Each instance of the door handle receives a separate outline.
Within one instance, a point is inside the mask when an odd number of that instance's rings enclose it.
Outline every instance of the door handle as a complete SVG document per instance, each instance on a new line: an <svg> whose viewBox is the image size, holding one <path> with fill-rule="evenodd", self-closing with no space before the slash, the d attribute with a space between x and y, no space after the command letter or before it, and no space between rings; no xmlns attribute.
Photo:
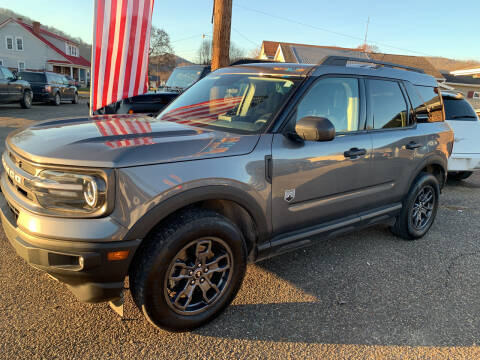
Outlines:
<svg viewBox="0 0 480 360"><path fill-rule="evenodd" d="M413 141L409 142L405 147L409 150L414 150L422 147L424 146Z"/></svg>
<svg viewBox="0 0 480 360"><path fill-rule="evenodd" d="M349 158L354 159L367 154L366 149L359 149L355 147L356 148L352 148L349 150L344 152L344 154L345 158Z"/></svg>

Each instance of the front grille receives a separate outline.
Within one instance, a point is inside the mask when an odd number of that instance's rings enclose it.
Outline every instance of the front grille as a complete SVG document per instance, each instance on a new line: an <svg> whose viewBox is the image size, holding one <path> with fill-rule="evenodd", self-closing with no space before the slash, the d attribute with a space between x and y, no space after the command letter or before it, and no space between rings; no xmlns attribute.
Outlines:
<svg viewBox="0 0 480 360"><path fill-rule="evenodd" d="M34 195L26 185L25 180L20 174L21 174L23 170L23 174L29 174L35 176L38 169L33 165L23 160L10 151L9 150L8 154L4 154L4 160L7 155L10 161L11 161L9 166L12 172L5 171L7 175L6 177L8 181L12 188L19 196L34 202L37 200ZM6 166L6 163L3 165Z"/></svg>
<svg viewBox="0 0 480 360"><path fill-rule="evenodd" d="M19 213L19 212L16 208L9 203L7 201L7 204L11 213L12 213L13 217L15 221L15 226L18 219Z"/></svg>

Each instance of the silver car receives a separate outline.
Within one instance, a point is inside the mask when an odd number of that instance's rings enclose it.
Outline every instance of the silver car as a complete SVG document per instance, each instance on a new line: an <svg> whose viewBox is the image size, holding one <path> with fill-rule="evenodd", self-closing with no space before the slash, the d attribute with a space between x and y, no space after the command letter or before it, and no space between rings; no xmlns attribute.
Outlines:
<svg viewBox="0 0 480 360"><path fill-rule="evenodd" d="M135 303L154 325L173 331L192 330L216 317L232 300L241 286L247 263L296 249L333 236L377 223L388 223L395 235L411 240L424 236L433 224L453 144L453 133L445 122L442 102L435 80L419 70L386 63L363 64L365 59L329 57L320 65L272 63L251 63L217 70L195 84L154 118L131 115L94 116L90 118L46 121L12 133L7 139L3 162L0 203L3 227L11 244L27 262L65 283L81 302L109 301L121 311L125 277L129 275L130 289Z"/></svg>

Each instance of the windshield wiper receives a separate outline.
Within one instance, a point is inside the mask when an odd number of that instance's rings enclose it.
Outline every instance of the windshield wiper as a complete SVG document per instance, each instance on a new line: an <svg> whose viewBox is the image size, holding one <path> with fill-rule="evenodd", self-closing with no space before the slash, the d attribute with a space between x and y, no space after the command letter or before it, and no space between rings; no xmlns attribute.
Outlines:
<svg viewBox="0 0 480 360"><path fill-rule="evenodd" d="M479 117L472 115L459 115L451 117L451 119L469 118L479 119L477 118Z"/></svg>

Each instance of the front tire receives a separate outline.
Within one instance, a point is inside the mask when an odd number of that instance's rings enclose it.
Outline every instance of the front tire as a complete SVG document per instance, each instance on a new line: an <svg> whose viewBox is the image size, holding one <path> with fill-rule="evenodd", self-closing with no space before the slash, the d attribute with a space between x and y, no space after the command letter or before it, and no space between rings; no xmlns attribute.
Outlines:
<svg viewBox="0 0 480 360"><path fill-rule="evenodd" d="M24 91L20 104L22 108L27 109L31 108L33 96L31 91L27 90L25 91Z"/></svg>
<svg viewBox="0 0 480 360"><path fill-rule="evenodd" d="M78 95L78 93L75 93L74 97L72 101L72 104L78 104L78 98L79 100Z"/></svg>
<svg viewBox="0 0 480 360"><path fill-rule="evenodd" d="M130 270L130 289L135 303L153 325L171 331L186 331L194 329L210 321L221 313L235 297L242 283L246 267L246 247L242 235L237 226L220 214L202 209L190 209L174 215L148 237L136 254Z"/></svg>
<svg viewBox="0 0 480 360"><path fill-rule="evenodd" d="M59 93L56 93L54 97L53 104L56 106L60 106L61 104L61 98Z"/></svg>
<svg viewBox="0 0 480 360"><path fill-rule="evenodd" d="M390 228L393 234L406 240L414 240L423 237L429 230L433 224L438 209L440 190L438 179L434 175L427 173L421 173L416 179L412 185L410 190L407 196L403 202L403 206L400 215L397 216L395 224Z"/></svg>

